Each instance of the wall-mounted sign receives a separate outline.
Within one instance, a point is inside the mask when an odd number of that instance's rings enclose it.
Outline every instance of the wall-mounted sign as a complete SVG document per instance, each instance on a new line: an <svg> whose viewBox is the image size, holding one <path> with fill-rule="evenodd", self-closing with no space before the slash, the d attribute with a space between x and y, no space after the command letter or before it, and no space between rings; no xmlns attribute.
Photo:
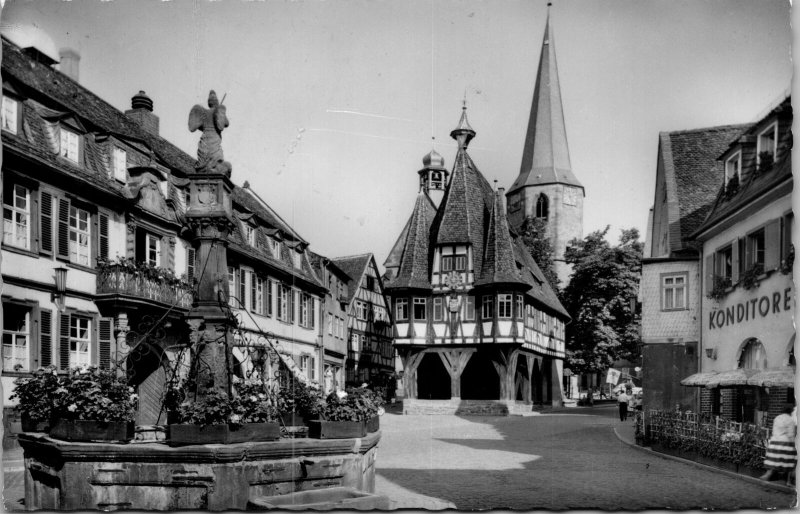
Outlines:
<svg viewBox="0 0 800 514"><path fill-rule="evenodd" d="M786 288L783 293L775 291L770 295L764 295L731 305L724 308L717 309L709 311L709 329L712 330L742 323L759 318L764 318L772 314L778 314L784 311L790 311L792 308L791 288Z"/></svg>

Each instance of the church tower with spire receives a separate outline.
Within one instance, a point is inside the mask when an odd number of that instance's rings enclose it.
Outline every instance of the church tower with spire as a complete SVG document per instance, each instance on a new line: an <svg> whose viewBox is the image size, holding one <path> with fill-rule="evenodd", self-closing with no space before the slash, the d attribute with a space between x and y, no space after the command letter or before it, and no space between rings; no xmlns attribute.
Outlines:
<svg viewBox="0 0 800 514"><path fill-rule="evenodd" d="M556 60L556 53L548 3L548 12L522 159L520 172L507 194L508 222L518 230L529 216L545 220L554 251L554 268L563 287L568 282L571 270L564 258L566 247L570 240L583 237L583 204L585 190L574 174L571 167Z"/></svg>

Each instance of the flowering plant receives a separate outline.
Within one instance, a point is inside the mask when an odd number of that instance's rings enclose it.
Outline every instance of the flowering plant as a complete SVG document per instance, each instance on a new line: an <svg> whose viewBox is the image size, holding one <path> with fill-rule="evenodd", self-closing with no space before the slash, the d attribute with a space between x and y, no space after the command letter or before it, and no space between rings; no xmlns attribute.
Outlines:
<svg viewBox="0 0 800 514"><path fill-rule="evenodd" d="M129 387L125 379L117 375L115 370L98 368L97 366L90 366L85 368L74 368L69 370L66 376L58 377L58 387L53 393L53 416L64 419L100 421L101 422L124 421L133 421L138 398L133 388Z"/></svg>
<svg viewBox="0 0 800 514"><path fill-rule="evenodd" d="M338 390L329 394L322 409L319 414L322 419L329 421L364 421L369 419L374 416L383 414L383 399L378 395L363 385L362 387L356 388L348 388L344 391Z"/></svg>
<svg viewBox="0 0 800 514"><path fill-rule="evenodd" d="M19 399L19 411L33 422L47 421L51 418L55 396L55 392L60 386L57 371L53 365L34 371L32 377L19 378L14 382L15 388L9 399Z"/></svg>
<svg viewBox="0 0 800 514"><path fill-rule="evenodd" d="M128 273L173 286L194 287L194 280L190 281L185 274L177 276L172 269L158 267L146 262L137 262L133 258L123 257L118 257L115 259L104 259L98 258L98 270L105 271L111 269L118 269Z"/></svg>
<svg viewBox="0 0 800 514"><path fill-rule="evenodd" d="M278 415L277 403L274 396L261 380L250 380L244 381L235 376L233 379L235 395L231 397L223 391L216 390L205 393L202 399L194 401L184 401L177 410L180 423L197 424L202 426L223 424L240 425L251 423L261 423L275 421Z"/></svg>
<svg viewBox="0 0 800 514"><path fill-rule="evenodd" d="M294 412L305 417L310 417L318 414L324 403L324 398L319 385L314 382L303 383L298 380L290 380L278 387L277 398L277 404L278 410L282 413L290 413Z"/></svg>

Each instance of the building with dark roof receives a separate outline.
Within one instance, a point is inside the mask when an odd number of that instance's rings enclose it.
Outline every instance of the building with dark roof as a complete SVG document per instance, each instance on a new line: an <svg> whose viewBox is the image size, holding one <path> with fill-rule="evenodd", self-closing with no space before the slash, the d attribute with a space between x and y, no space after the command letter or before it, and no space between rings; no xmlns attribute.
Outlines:
<svg viewBox="0 0 800 514"><path fill-rule="evenodd" d="M374 257L371 253L335 258L332 262L352 279L346 293L348 350L346 364L346 385L358 386L366 382L373 390L380 392L388 400L394 396L396 386L395 369L395 355L393 343L393 327L391 314L382 279Z"/></svg>
<svg viewBox="0 0 800 514"><path fill-rule="evenodd" d="M660 133L656 165L656 184L654 202L646 237L649 251L644 257L640 288L642 300L643 379L644 403L653 408L673 408L676 404L691 405L694 399L693 392L680 385L680 379L696 371L701 327L695 322L700 314L699 287L700 249L691 236L710 210L723 179L722 164L716 159L749 125L730 125L703 129Z"/></svg>
<svg viewBox="0 0 800 514"><path fill-rule="evenodd" d="M439 186L429 180L430 174L423 173L419 192L409 220L387 258L385 287L393 305L395 345L402 364L404 412L468 412L472 409L498 413L516 409L530 410L532 403L559 405L562 400L562 374L564 354L564 326L569 317L529 253L507 222L504 190L493 190L468 154L468 143L477 135L468 122L465 106L457 127L450 133L459 146L440 206L436 206L429 196L429 191Z"/></svg>
<svg viewBox="0 0 800 514"><path fill-rule="evenodd" d="M166 385L191 334L186 319L194 300L193 283L207 271L188 229L186 215L192 200L189 176L195 173L196 160L160 136L153 100L141 91L132 97L131 109L123 113L57 69L34 48L20 48L3 37L2 151L3 215L2 268L3 294L3 390L8 415L14 379L51 364L60 371L83 365L122 366L139 395L138 425L152 425L164 421L163 398ZM321 313L326 290L309 258L308 243L246 184L233 187L226 212L232 227L226 241L227 277L219 276L218 299L238 322L234 336L233 369L242 376L289 369L320 381L327 362L322 340ZM77 78L77 60L73 54L68 67ZM344 354L342 349L338 363L343 368ZM15 416L5 416L7 428Z"/></svg>

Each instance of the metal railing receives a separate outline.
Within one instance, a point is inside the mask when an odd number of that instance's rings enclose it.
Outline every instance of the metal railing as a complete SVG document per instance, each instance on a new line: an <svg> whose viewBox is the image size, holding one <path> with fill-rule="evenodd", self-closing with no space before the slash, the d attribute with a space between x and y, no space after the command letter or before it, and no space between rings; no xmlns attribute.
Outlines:
<svg viewBox="0 0 800 514"><path fill-rule="evenodd" d="M100 269L97 278L97 294L120 294L155 301L185 309L191 308L193 299L193 289L187 282L150 277L139 271L135 271L121 265L110 264Z"/></svg>

